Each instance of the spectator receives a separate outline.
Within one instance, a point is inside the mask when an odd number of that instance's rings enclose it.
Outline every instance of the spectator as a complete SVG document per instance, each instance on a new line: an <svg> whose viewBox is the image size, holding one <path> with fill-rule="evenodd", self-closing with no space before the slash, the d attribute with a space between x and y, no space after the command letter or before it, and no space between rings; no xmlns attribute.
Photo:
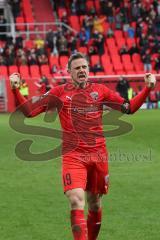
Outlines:
<svg viewBox="0 0 160 240"><path fill-rule="evenodd" d="M128 51L128 52L131 56L136 53L139 53L139 49L135 43L133 43L132 46Z"/></svg>
<svg viewBox="0 0 160 240"><path fill-rule="evenodd" d="M44 54L42 54L38 56L38 63L41 65L47 65L48 63L48 57Z"/></svg>
<svg viewBox="0 0 160 240"><path fill-rule="evenodd" d="M106 35L108 37L106 38L110 38L114 37L114 32L112 28L110 26L109 28Z"/></svg>
<svg viewBox="0 0 160 240"><path fill-rule="evenodd" d="M35 84L38 88L38 92L40 95L44 94L49 91L51 87L50 86L48 78L44 75L43 75L40 80L39 82L35 82Z"/></svg>
<svg viewBox="0 0 160 240"><path fill-rule="evenodd" d="M121 96L127 100L128 100L128 90L130 86L129 87L129 82L122 76L120 76L119 80L116 87L116 90L120 95Z"/></svg>
<svg viewBox="0 0 160 240"><path fill-rule="evenodd" d="M135 94L132 87L130 86L129 85L128 92L128 100L131 100L135 95Z"/></svg>
<svg viewBox="0 0 160 240"><path fill-rule="evenodd" d="M90 37L90 32L88 31L83 27L82 27L80 32L79 33L80 42L80 46L86 46L88 44Z"/></svg>
<svg viewBox="0 0 160 240"><path fill-rule="evenodd" d="M129 52L128 47L125 45L124 45L120 48L119 53L121 55L128 54Z"/></svg>
<svg viewBox="0 0 160 240"><path fill-rule="evenodd" d="M95 46L91 45L90 45L88 49L88 54L89 56L98 54L97 48Z"/></svg>
<svg viewBox="0 0 160 240"><path fill-rule="evenodd" d="M15 48L17 49L21 48L22 50L23 46L23 39L20 33L18 33L15 40Z"/></svg>
<svg viewBox="0 0 160 240"><path fill-rule="evenodd" d="M81 15L85 15L86 13L86 0L77 0L78 10L78 14Z"/></svg>
<svg viewBox="0 0 160 240"><path fill-rule="evenodd" d="M59 71L56 64L53 64L51 68L51 71L53 74L58 72Z"/></svg>
<svg viewBox="0 0 160 240"><path fill-rule="evenodd" d="M23 49L19 48L17 51L16 56L16 63L18 66L23 65L27 65L28 61L27 62L27 57L25 51Z"/></svg>
<svg viewBox="0 0 160 240"><path fill-rule="evenodd" d="M65 10L62 14L61 20L62 22L63 23L67 25L69 25L69 23L68 16L66 11ZM65 32L66 28L62 26L62 30L64 30Z"/></svg>
<svg viewBox="0 0 160 240"><path fill-rule="evenodd" d="M36 40L34 41L35 43L35 45L37 49L44 48L45 42L42 37L38 34L37 33Z"/></svg>
<svg viewBox="0 0 160 240"><path fill-rule="evenodd" d="M55 35L52 29L49 29L49 30L46 35L46 41L45 39L47 47L52 51L53 49L53 39Z"/></svg>
<svg viewBox="0 0 160 240"><path fill-rule="evenodd" d="M29 93L29 89L28 85L24 79L22 79L21 82L20 89L19 90L22 95L27 99L28 99Z"/></svg>
<svg viewBox="0 0 160 240"><path fill-rule="evenodd" d="M68 55L68 42L66 38L65 38L62 34L58 40L58 46L59 54L62 55Z"/></svg>
<svg viewBox="0 0 160 240"><path fill-rule="evenodd" d="M5 49L5 53L7 64L8 66L13 65L15 65L15 51L13 43L12 45L8 45Z"/></svg>
<svg viewBox="0 0 160 240"><path fill-rule="evenodd" d="M131 17L133 21L137 21L137 20L140 16L140 10L136 2L134 0L131 4Z"/></svg>
<svg viewBox="0 0 160 240"><path fill-rule="evenodd" d="M35 49L31 49L28 53L28 64L30 65L34 65L38 64L37 59L36 53Z"/></svg>
<svg viewBox="0 0 160 240"><path fill-rule="evenodd" d="M52 55L58 56L59 52L58 54L57 40L57 36L55 35L54 35L53 40L53 46Z"/></svg>
<svg viewBox="0 0 160 240"><path fill-rule="evenodd" d="M73 0L71 4L71 15L77 15L78 11L78 9L77 0Z"/></svg>
<svg viewBox="0 0 160 240"><path fill-rule="evenodd" d="M127 30L127 34L129 38L134 38L135 36L135 32L134 28L129 25Z"/></svg>
<svg viewBox="0 0 160 240"><path fill-rule="evenodd" d="M160 53L155 59L155 65L154 69L158 72L160 72Z"/></svg>
<svg viewBox="0 0 160 240"><path fill-rule="evenodd" d="M122 18L120 10L118 9L115 15L115 29L120 30L122 29Z"/></svg>
<svg viewBox="0 0 160 240"><path fill-rule="evenodd" d="M96 64L91 67L91 71L95 73L97 72L101 72L105 70L104 69L100 62L100 61L96 63Z"/></svg>
<svg viewBox="0 0 160 240"><path fill-rule="evenodd" d="M157 108L157 94L155 90L153 89L150 93L148 98L148 102L147 107L149 109Z"/></svg>
<svg viewBox="0 0 160 240"><path fill-rule="evenodd" d="M144 65L144 70L145 72L149 72L152 71L151 58L150 52L148 49L146 52L142 57L142 61Z"/></svg>
<svg viewBox="0 0 160 240"><path fill-rule="evenodd" d="M103 55L105 51L104 46L104 36L102 34L98 34L98 38L94 38L94 42L93 43L96 48L97 48L98 52L99 55Z"/></svg>
<svg viewBox="0 0 160 240"><path fill-rule="evenodd" d="M108 22L112 25L115 21L114 14L115 9L113 5L112 1L102 1L101 4L101 10L104 15L108 18Z"/></svg>
<svg viewBox="0 0 160 240"><path fill-rule="evenodd" d="M100 18L97 17L99 16L95 16L93 20L93 31L96 31L103 34L104 32L103 23L106 19L106 17Z"/></svg>
<svg viewBox="0 0 160 240"><path fill-rule="evenodd" d="M93 26L93 21L92 17L86 15L83 20L82 26L84 27L87 35L90 40L90 38Z"/></svg>
<svg viewBox="0 0 160 240"><path fill-rule="evenodd" d="M69 47L72 53L77 49L77 40L76 36L71 36L68 43L68 47Z"/></svg>
<svg viewBox="0 0 160 240"><path fill-rule="evenodd" d="M7 64L6 59L3 55L0 54L0 66L5 66Z"/></svg>

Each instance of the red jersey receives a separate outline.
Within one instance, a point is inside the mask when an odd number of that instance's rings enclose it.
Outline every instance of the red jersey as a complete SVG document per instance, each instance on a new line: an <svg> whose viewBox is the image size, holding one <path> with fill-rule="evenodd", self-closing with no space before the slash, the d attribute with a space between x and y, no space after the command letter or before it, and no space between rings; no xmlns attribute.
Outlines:
<svg viewBox="0 0 160 240"><path fill-rule="evenodd" d="M54 88L50 90L48 94L52 95L57 96L62 104L59 110L59 116L61 124L63 131L63 154L67 153L74 150L79 151L90 151L94 149L100 148L105 146L105 139L103 135L102 119L103 107L104 102L113 103L117 103L121 106L124 102L124 99L114 92L109 89L105 86L100 84L94 83L89 83L85 89L77 88L70 84L61 85Z"/></svg>
<svg viewBox="0 0 160 240"><path fill-rule="evenodd" d="M16 98L20 105L20 110L28 117L33 117L49 109L57 107L62 128L63 132L63 154L70 153L73 151L81 152L82 151L96 152L98 148L102 149L105 145L105 139L103 135L102 120L103 104L108 105L115 109L120 110L125 113L129 114L137 111L143 103L150 92L151 88L146 87L136 96L127 103L124 98L120 97L117 93L112 91L104 85L95 83L88 83L85 89L80 88L76 88L73 84L68 83L63 85L58 86L52 89L47 93L43 95L38 97L34 97L28 102L20 93L18 89L14 89L13 92Z"/></svg>

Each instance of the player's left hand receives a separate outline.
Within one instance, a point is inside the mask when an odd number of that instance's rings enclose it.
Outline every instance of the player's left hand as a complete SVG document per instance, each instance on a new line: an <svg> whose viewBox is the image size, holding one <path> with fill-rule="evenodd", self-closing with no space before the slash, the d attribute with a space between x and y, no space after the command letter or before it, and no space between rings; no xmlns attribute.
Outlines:
<svg viewBox="0 0 160 240"><path fill-rule="evenodd" d="M154 75L151 73L146 73L144 79L147 87L154 89L152 88L154 88L156 84L156 80L155 75Z"/></svg>
<svg viewBox="0 0 160 240"><path fill-rule="evenodd" d="M20 74L18 73L14 73L9 76L10 84L12 89L15 89L20 87L20 81L21 83Z"/></svg>

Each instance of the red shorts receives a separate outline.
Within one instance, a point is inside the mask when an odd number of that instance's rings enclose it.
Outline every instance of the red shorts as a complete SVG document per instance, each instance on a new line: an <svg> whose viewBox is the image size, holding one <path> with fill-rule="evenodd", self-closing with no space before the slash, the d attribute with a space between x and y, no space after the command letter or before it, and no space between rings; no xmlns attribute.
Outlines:
<svg viewBox="0 0 160 240"><path fill-rule="evenodd" d="M81 188L94 194L106 194L108 191L109 182L108 165L108 155L105 149L101 150L103 151L87 152L83 153L77 152L71 153L67 155L63 156L63 160L62 169L63 180L64 192L68 191L69 190L77 188Z"/></svg>

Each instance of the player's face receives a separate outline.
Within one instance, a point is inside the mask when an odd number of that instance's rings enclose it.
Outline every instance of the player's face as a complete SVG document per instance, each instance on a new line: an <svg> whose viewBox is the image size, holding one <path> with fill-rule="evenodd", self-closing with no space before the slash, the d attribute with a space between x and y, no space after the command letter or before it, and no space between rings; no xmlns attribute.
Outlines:
<svg viewBox="0 0 160 240"><path fill-rule="evenodd" d="M80 59L76 59L72 61L71 66L69 72L71 75L73 82L77 84L78 85L85 84L87 82L89 73L89 68L88 63L85 59L81 58Z"/></svg>

